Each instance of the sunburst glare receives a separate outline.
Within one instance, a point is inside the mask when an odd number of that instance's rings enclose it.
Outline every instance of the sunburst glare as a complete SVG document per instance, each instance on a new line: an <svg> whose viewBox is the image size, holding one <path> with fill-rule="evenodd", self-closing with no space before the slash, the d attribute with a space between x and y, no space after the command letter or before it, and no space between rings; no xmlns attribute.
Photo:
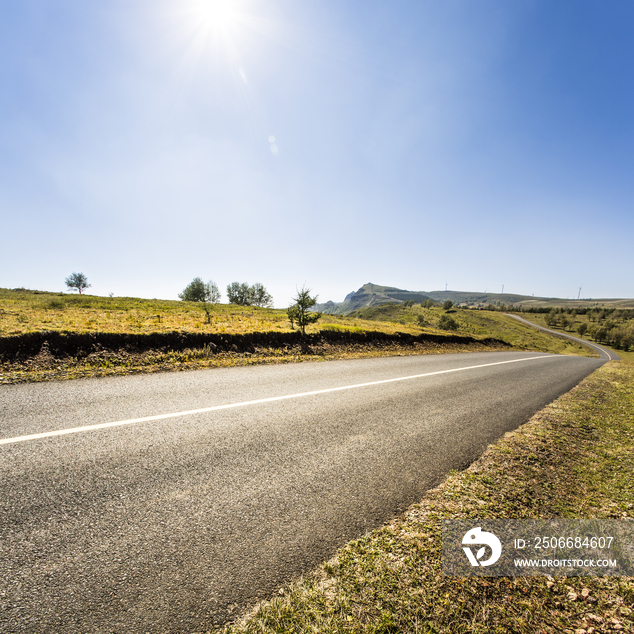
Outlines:
<svg viewBox="0 0 634 634"><path fill-rule="evenodd" d="M224 30L229 29L234 26L239 22L240 14L240 3L235 0L194 0L191 12L199 17L201 26L208 29L217 30Z"/></svg>

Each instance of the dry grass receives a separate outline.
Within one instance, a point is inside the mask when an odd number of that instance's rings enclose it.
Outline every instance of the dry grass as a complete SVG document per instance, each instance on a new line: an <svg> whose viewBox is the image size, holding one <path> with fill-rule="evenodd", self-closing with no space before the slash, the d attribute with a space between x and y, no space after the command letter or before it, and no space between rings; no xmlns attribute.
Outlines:
<svg viewBox="0 0 634 634"><path fill-rule="evenodd" d="M285 310L223 304L210 305L210 318L209 322L201 304L194 302L94 296L0 289L0 338L32 332L52 331L88 333L104 332L137 334L178 331L212 333L241 334L255 332L288 332L292 330ZM382 323L374 321L328 315L319 323L308 327L307 332L318 332L326 322L331 329L382 331L388 333L405 332L417 334L423 331L438 332L434 328L422 329L413 325Z"/></svg>

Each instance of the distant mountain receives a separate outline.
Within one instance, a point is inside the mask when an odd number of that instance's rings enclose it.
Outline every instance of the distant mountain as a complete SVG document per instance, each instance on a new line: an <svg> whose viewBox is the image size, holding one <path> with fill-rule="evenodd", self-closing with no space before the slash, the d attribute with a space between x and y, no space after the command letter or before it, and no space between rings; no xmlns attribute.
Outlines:
<svg viewBox="0 0 634 634"><path fill-rule="evenodd" d="M485 306L491 304L498 306L502 304L526 307L535 306L586 306L590 304L611 305L618 307L633 306L632 300L615 299L573 300L529 296L506 293L485 293L454 291L433 291L429 292L411 291L371 283L367 283L358 290L347 295L342 303L330 301L316 305L313 309L330 314L349 314L357 309L389 303L402 303L406 301L421 303L428 299L440 302L451 300L455 305L476 306Z"/></svg>
<svg viewBox="0 0 634 634"><path fill-rule="evenodd" d="M347 295L343 302L337 302L329 301L325 303L315 305L314 310L330 314L347 314L361 308L388 303L401 303L410 300L419 303L432 298L427 294L390 287L367 283L358 290Z"/></svg>

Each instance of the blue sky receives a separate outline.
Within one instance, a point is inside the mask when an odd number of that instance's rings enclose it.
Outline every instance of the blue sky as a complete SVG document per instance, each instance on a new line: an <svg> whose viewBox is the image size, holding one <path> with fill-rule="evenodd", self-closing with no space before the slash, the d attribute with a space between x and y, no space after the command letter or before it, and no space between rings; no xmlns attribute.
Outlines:
<svg viewBox="0 0 634 634"><path fill-rule="evenodd" d="M297 287L307 284L322 300L339 300L368 281L413 290L488 290L561 297L589 297L634 297L634 5L628 0L462 1L284 0L25 0L0 2L0 217L1 221L0 286L60 291L71 271L85 272L95 293L173 299L196 276L216 281L222 291L231 281L263 282L279 307L287 306Z"/></svg>

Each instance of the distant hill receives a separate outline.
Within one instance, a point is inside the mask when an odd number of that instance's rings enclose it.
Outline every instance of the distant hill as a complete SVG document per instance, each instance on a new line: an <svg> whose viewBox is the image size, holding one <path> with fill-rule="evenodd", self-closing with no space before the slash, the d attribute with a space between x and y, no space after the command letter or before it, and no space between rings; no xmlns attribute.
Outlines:
<svg viewBox="0 0 634 634"><path fill-rule="evenodd" d="M432 298L427 294L399 289L394 287L382 286L375 284L367 283L358 290L347 295L343 302L337 302L329 301L325 303L316 305L314 310L330 314L347 314L358 309L368 307L389 303L401 303L410 300L419 303Z"/></svg>
<svg viewBox="0 0 634 634"><path fill-rule="evenodd" d="M524 308L543 306L556 306L575 307L599 305L604 306L613 306L619 308L634 307L634 300L628 299L586 299L574 300L528 296L508 293L486 293L455 291L435 291L427 292L403 290L398 288L367 283L358 290L347 295L342 303L330 301L316 305L313 309L329 314L348 314L361 308L371 307L389 303L402 303L406 301L421 303L428 299L440 302L451 300L454 304L466 306L509 305L520 306Z"/></svg>

